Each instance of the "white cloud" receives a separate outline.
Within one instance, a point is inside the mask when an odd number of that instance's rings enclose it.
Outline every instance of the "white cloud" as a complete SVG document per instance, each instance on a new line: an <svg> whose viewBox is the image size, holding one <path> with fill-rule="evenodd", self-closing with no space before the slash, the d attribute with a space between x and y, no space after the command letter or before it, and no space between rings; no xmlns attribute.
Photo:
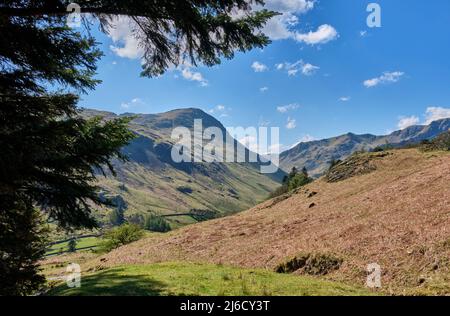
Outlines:
<svg viewBox="0 0 450 316"><path fill-rule="evenodd" d="M296 103L292 103L292 104L285 105L283 106L279 106L277 107L277 111L281 113L287 113L289 111L298 109L300 105Z"/></svg>
<svg viewBox="0 0 450 316"><path fill-rule="evenodd" d="M399 121L397 127L402 130L408 127L415 125L428 125L435 121L443 119L450 119L450 108L438 107L428 107L424 115L425 120L421 124L419 117L413 115L408 117L404 116L399 117Z"/></svg>
<svg viewBox="0 0 450 316"><path fill-rule="evenodd" d="M286 127L288 129L295 129L296 127L296 120L290 117L288 117Z"/></svg>
<svg viewBox="0 0 450 316"><path fill-rule="evenodd" d="M302 66L302 73L307 76L309 76L315 73L316 71L316 70L320 69L320 67L312 65L312 64L307 63L303 65Z"/></svg>
<svg viewBox="0 0 450 316"><path fill-rule="evenodd" d="M425 124L429 124L434 121L443 119L448 118L450 118L450 108L436 107L428 107L426 111L426 120Z"/></svg>
<svg viewBox="0 0 450 316"><path fill-rule="evenodd" d="M117 55L120 57L132 59L140 59L144 56L144 51L136 38L133 34L133 30L135 29L136 25L132 20L124 16L120 16L115 19L107 30L109 35L113 41L114 45L110 45L110 49Z"/></svg>
<svg viewBox="0 0 450 316"><path fill-rule="evenodd" d="M262 31L273 40L279 40L291 38L295 38L295 33L292 29L298 24L299 20L298 16L307 12L313 9L315 1L311 0L265 0L265 8L271 10L281 13L281 14L274 17L268 21Z"/></svg>
<svg viewBox="0 0 450 316"><path fill-rule="evenodd" d="M145 105L145 104L142 99L138 98L135 98L128 102L122 102L121 104L121 108L125 109L129 109L136 106Z"/></svg>
<svg viewBox="0 0 450 316"><path fill-rule="evenodd" d="M204 78L200 72L192 71L190 67L185 67L181 70L181 74L184 79L191 81L195 81L200 83L200 86L204 87L208 86L208 81Z"/></svg>
<svg viewBox="0 0 450 316"><path fill-rule="evenodd" d="M367 32L366 30L363 30L359 32L360 37L366 37L368 33Z"/></svg>
<svg viewBox="0 0 450 316"><path fill-rule="evenodd" d="M300 72L304 75L306 76L310 76L316 73L316 71L321 68L320 67L313 65L309 63L305 63L303 60L299 60L293 63L288 63L288 62L276 64L275 67L278 70L284 70L287 72L288 76L296 76L298 72Z"/></svg>
<svg viewBox="0 0 450 316"><path fill-rule="evenodd" d="M404 74L404 72L396 71L394 72L384 72L381 76L371 79L366 80L362 83L368 88L374 87L380 84L395 83L399 81Z"/></svg>
<svg viewBox="0 0 450 316"><path fill-rule="evenodd" d="M409 117L400 117L399 120L398 125L397 125L400 130L402 130L411 126L419 124L420 120L417 116L411 116Z"/></svg>
<svg viewBox="0 0 450 316"><path fill-rule="evenodd" d="M344 97L340 97L339 100L339 101L343 102L347 102L351 100L351 97L347 96L342 96Z"/></svg>
<svg viewBox="0 0 450 316"><path fill-rule="evenodd" d="M295 33L295 39L300 42L303 42L310 45L324 44L333 40L338 37L338 33L335 28L327 24L325 24L318 27L317 31L311 31L307 33Z"/></svg>
<svg viewBox="0 0 450 316"><path fill-rule="evenodd" d="M107 30L109 37L113 40L113 45L110 45L110 49L119 57L131 59L140 59L142 64L144 61L144 50L136 37L133 33L135 31L139 32L139 27L137 27L136 23L129 18L124 16L119 16L114 19ZM176 69L174 64L169 69L173 71L175 70L179 72L184 79L191 81L199 82L200 86L204 87L208 85L208 81L197 71L192 71L192 66L186 62L181 62L179 67Z"/></svg>
<svg viewBox="0 0 450 316"><path fill-rule="evenodd" d="M308 134L307 134L303 136L300 141L301 143L304 142L302 143L306 142L310 142L316 140L316 138Z"/></svg>
<svg viewBox="0 0 450 316"><path fill-rule="evenodd" d="M310 10L314 7L314 2L316 1L310 0L265 0L267 9L283 13L304 13Z"/></svg>
<svg viewBox="0 0 450 316"><path fill-rule="evenodd" d="M261 93L262 91L263 93L269 90L269 88L265 86L266 87L262 87L259 89Z"/></svg>
<svg viewBox="0 0 450 316"><path fill-rule="evenodd" d="M330 25L326 24L319 26L317 30L306 33L302 33L294 29L299 23L299 16L308 12L313 9L316 2L315 0L266 0L265 8L281 13L269 20L263 29L263 32L273 40L291 39L311 45L322 44L326 43L338 37L337 31Z"/></svg>
<svg viewBox="0 0 450 316"><path fill-rule="evenodd" d="M257 61L255 61L251 66L255 72L263 72L268 70L268 67L265 65Z"/></svg>
<svg viewBox="0 0 450 316"><path fill-rule="evenodd" d="M231 111L231 108L227 107L223 105L220 104L207 111L210 114L215 114L219 116L220 117L229 117L229 111Z"/></svg>
<svg viewBox="0 0 450 316"><path fill-rule="evenodd" d="M304 143L311 142L316 140L317 139L309 134L305 134L300 140L289 147L288 149L291 149L302 143Z"/></svg>

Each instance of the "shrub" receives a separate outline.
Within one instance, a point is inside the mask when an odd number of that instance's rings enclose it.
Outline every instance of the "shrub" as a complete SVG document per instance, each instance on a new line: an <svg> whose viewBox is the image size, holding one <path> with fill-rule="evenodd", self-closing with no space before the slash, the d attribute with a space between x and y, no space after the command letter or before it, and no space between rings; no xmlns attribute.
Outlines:
<svg viewBox="0 0 450 316"><path fill-rule="evenodd" d="M204 209L191 209L190 212L191 215L190 216L198 222L205 221L217 218L221 215L219 214L215 211Z"/></svg>
<svg viewBox="0 0 450 316"><path fill-rule="evenodd" d="M303 173L299 173L289 180L288 185L288 191L291 191L295 189L303 186L311 182L312 180L308 177L307 173L306 175Z"/></svg>
<svg viewBox="0 0 450 316"><path fill-rule="evenodd" d="M106 232L103 237L103 241L100 246L100 251L108 252L114 249L138 240L143 237L143 230L139 226L132 224L126 224L112 229Z"/></svg>
<svg viewBox="0 0 450 316"><path fill-rule="evenodd" d="M132 214L127 218L127 222L133 224L134 224L142 228L144 228L145 220L144 216L140 214Z"/></svg>
<svg viewBox="0 0 450 316"><path fill-rule="evenodd" d="M314 180L309 177L306 168L303 168L301 172L298 172L298 169L294 166L289 174L289 175L284 177L282 186L278 188L273 192L271 193L270 198L274 198L287 193L305 185L310 183Z"/></svg>
<svg viewBox="0 0 450 316"><path fill-rule="evenodd" d="M162 233L170 231L171 229L170 225L163 217L152 214L150 214L150 215L146 217L144 227L147 230L155 232L160 232Z"/></svg>
<svg viewBox="0 0 450 316"><path fill-rule="evenodd" d="M76 252L77 248L76 250L77 243L75 238L73 238L69 240L68 245L68 252Z"/></svg>
<svg viewBox="0 0 450 316"><path fill-rule="evenodd" d="M181 187L177 187L177 190L182 193L185 194L191 194L193 193L193 189L187 186L179 186Z"/></svg>
<svg viewBox="0 0 450 316"><path fill-rule="evenodd" d="M340 268L343 260L331 254L307 254L303 253L287 260L276 267L275 270L278 273L292 273L298 271L300 271L305 274L312 275L324 275L329 273Z"/></svg>
<svg viewBox="0 0 450 316"><path fill-rule="evenodd" d="M125 218L124 213L128 206L127 202L124 200L122 196L118 195L108 200L110 201L110 202L114 207L114 208L110 214L110 223L115 226L119 226L125 223L126 222Z"/></svg>

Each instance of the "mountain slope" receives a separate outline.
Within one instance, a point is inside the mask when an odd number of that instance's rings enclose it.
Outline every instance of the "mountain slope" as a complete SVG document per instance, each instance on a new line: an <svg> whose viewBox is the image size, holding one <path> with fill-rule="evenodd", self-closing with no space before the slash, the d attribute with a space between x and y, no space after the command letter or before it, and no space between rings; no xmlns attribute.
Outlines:
<svg viewBox="0 0 450 316"><path fill-rule="evenodd" d="M450 294L450 161L449 152L422 153L415 149L393 150L389 155L367 154L376 168L370 173L335 183L327 183L323 177L290 196L268 201L249 210L229 217L188 226L167 234L154 236L120 248L95 261L91 265L113 266L127 264L178 261L206 262L247 267L273 268L288 257L302 253L331 253L343 259L340 269L328 275L330 279L362 285L366 283L366 266L376 262L382 268L382 288L384 292L399 294L414 293L431 293Z"/></svg>
<svg viewBox="0 0 450 316"><path fill-rule="evenodd" d="M260 173L260 163L192 163L188 162L176 163L172 160L171 153L175 141L170 137L174 127L186 127L192 131L195 119L202 119L203 129L210 127L218 127L223 133L225 139L226 131L222 124L213 117L198 109L181 109L159 114L124 114L120 116L133 116L133 120L129 123L130 128L138 136L122 150L130 158L127 163L115 162L117 177L98 178L104 195L125 201L126 209L125 215L129 217L134 214L144 214L151 211L166 215L189 212L192 208L217 212L217 216L237 212L252 206L265 199L271 191L278 186L278 182L283 176L282 172L267 176ZM84 109L82 115L87 118L101 116L106 120L118 117L113 113ZM185 216L169 218L174 223L183 224L193 222L192 218ZM248 156L249 151L236 141L234 146L242 148ZM106 222L106 212L104 211L101 215Z"/></svg>
<svg viewBox="0 0 450 316"><path fill-rule="evenodd" d="M304 143L299 144L293 148L281 153L280 158L280 167L288 173L294 166L300 168L305 166L311 175L316 177L322 175L328 168L331 160L344 159L356 151L363 150L370 150L378 146L383 146L387 144L398 146L412 143L416 143L426 139L431 139L450 129L450 119L445 119L433 122L429 125L423 126L412 126L403 130L397 131L385 136L377 136L369 134L361 135L357 135L350 133L332 138Z"/></svg>

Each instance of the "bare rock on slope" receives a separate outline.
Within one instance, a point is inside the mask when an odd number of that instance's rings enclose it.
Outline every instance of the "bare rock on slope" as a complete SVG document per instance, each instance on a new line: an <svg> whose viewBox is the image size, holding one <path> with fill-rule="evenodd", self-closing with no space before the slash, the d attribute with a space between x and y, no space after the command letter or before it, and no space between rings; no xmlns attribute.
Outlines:
<svg viewBox="0 0 450 316"><path fill-rule="evenodd" d="M345 180L355 176L367 174L371 172L376 170L376 165L374 162L375 159L381 159L391 154L387 152L383 152L381 153L356 153L351 156L343 161L340 162L330 168L326 175L326 180L329 182L336 182Z"/></svg>

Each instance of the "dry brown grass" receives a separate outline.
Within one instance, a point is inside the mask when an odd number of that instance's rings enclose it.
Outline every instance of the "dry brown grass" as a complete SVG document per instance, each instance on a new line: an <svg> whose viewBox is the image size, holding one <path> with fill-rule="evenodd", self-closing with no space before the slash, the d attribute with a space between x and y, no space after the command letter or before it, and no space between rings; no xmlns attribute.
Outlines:
<svg viewBox="0 0 450 316"><path fill-rule="evenodd" d="M392 155L374 161L377 168L372 173L355 177L336 183L328 183L323 180L318 180L292 196L275 204L271 200L237 215L192 225L164 235L153 236L116 250L103 257L91 262L91 266L109 266L182 260L197 262L221 263L245 267L259 267L272 269L288 257L301 253L332 253L344 259L341 268L326 277L361 285L366 281L366 265L377 262L382 268L383 290L388 293L401 294L421 293L450 294L450 286L448 277L450 269L450 155L446 153L423 153L413 150L394 150ZM314 191L319 194L309 196Z"/></svg>

